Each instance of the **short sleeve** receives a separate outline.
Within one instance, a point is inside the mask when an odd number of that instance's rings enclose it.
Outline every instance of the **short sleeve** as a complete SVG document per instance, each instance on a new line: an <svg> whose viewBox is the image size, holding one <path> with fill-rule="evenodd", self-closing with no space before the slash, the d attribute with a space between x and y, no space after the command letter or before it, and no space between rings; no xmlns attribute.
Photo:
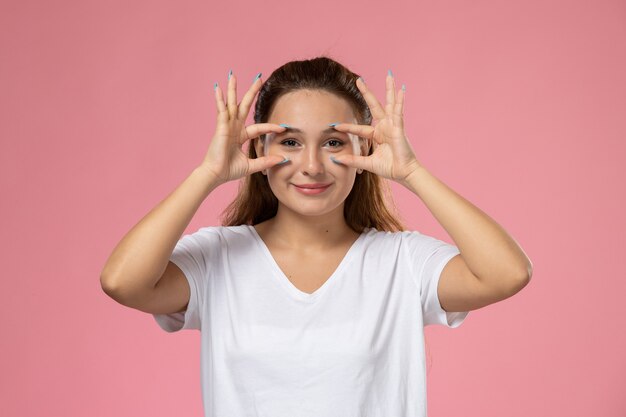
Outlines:
<svg viewBox="0 0 626 417"><path fill-rule="evenodd" d="M438 295L438 286L442 271L447 263L460 252L456 246L430 236L424 235L417 232L409 232L410 249L413 268L416 274L414 279L419 287L423 316L423 325L441 325L451 328L459 327L465 319L469 312L447 312L442 308Z"/></svg>
<svg viewBox="0 0 626 417"><path fill-rule="evenodd" d="M180 312L168 314L152 314L155 320L161 328L167 332L174 332L184 329L201 329L202 312L204 311L205 296L209 272L215 266L212 262L219 250L219 236L208 228L204 228L194 233L183 236L177 243L169 259L180 268L188 282L190 289L190 297L187 308L184 312Z"/></svg>

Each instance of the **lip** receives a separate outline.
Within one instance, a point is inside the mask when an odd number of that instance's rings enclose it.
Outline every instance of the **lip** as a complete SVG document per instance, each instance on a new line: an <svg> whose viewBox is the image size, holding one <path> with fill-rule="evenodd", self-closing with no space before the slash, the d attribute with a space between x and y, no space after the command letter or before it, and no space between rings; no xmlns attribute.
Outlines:
<svg viewBox="0 0 626 417"><path fill-rule="evenodd" d="M314 183L310 184L303 184L299 185L295 184L293 185L299 188L310 189L325 188L331 185L330 183L326 184L320 183Z"/></svg>
<svg viewBox="0 0 626 417"><path fill-rule="evenodd" d="M300 193L306 195L315 195L324 193L332 184L332 183L324 185L325 184L304 184L299 186L294 184L295 189Z"/></svg>

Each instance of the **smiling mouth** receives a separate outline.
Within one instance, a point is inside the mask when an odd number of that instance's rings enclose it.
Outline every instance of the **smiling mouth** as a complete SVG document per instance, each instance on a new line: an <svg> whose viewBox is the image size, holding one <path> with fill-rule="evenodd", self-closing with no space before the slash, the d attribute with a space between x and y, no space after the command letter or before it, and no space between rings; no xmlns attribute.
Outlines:
<svg viewBox="0 0 626 417"><path fill-rule="evenodd" d="M332 184L306 184L300 185L294 184L294 186L295 186L302 189L314 189L325 188L331 185Z"/></svg>
<svg viewBox="0 0 626 417"><path fill-rule="evenodd" d="M306 195L316 195L324 193L332 184L332 183L324 186L320 186L310 187L312 186L305 187L299 186L294 184L295 189L300 193Z"/></svg>

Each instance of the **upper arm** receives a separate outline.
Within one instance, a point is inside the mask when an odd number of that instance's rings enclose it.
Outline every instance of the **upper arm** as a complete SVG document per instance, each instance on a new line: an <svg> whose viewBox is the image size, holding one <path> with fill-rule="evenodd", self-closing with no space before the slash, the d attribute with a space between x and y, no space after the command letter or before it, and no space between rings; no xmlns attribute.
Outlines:
<svg viewBox="0 0 626 417"><path fill-rule="evenodd" d="M144 311L153 314L168 314L172 313L183 312L187 309L190 298L190 289L189 282L180 268L174 263L169 261L163 275L155 286L152 298Z"/></svg>
<svg viewBox="0 0 626 417"><path fill-rule="evenodd" d="M186 311L190 298L190 289L189 284L183 272L175 263L168 261L165 271L154 287L139 293L124 293L122 289L111 295L117 301L127 306L147 313L156 314L168 314Z"/></svg>
<svg viewBox="0 0 626 417"><path fill-rule="evenodd" d="M441 273L438 286L438 295L441 306L446 312L462 312L474 310L495 303L511 296L514 292L501 288L485 285L469 268L460 253L448 261Z"/></svg>

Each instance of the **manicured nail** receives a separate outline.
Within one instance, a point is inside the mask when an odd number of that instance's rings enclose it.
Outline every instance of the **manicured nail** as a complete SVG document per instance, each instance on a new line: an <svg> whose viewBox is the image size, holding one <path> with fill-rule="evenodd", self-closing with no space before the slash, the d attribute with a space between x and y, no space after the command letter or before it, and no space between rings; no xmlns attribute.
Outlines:
<svg viewBox="0 0 626 417"><path fill-rule="evenodd" d="M406 88L404 83L402 86L402 90L405 91L406 91Z"/></svg>
<svg viewBox="0 0 626 417"><path fill-rule="evenodd" d="M329 126L333 126L333 127L339 124L340 124L340 122L337 122L329 124Z"/></svg>
<svg viewBox="0 0 626 417"><path fill-rule="evenodd" d="M279 124L279 126L287 128L290 128L291 126L287 124Z"/></svg>
<svg viewBox="0 0 626 417"><path fill-rule="evenodd" d="M359 77L360 80L365 84L364 78L363 77Z"/></svg>
<svg viewBox="0 0 626 417"><path fill-rule="evenodd" d="M217 88L218 84L219 83L215 82L214 87L214 92Z"/></svg>
<svg viewBox="0 0 626 417"><path fill-rule="evenodd" d="M393 77L393 74L391 70L389 68L388 73L388 75Z"/></svg>
<svg viewBox="0 0 626 417"><path fill-rule="evenodd" d="M276 164L276 165L280 165L285 163L289 161L288 157L287 159L286 157L284 160Z"/></svg>
<svg viewBox="0 0 626 417"><path fill-rule="evenodd" d="M344 165L339 161L337 160L332 156L330 156L330 159L335 163L340 165Z"/></svg>
<svg viewBox="0 0 626 417"><path fill-rule="evenodd" d="M232 74L232 69L229 70L228 79L230 79Z"/></svg>
<svg viewBox="0 0 626 417"><path fill-rule="evenodd" d="M254 82L260 78L262 74L260 71L256 76L253 81Z"/></svg>

